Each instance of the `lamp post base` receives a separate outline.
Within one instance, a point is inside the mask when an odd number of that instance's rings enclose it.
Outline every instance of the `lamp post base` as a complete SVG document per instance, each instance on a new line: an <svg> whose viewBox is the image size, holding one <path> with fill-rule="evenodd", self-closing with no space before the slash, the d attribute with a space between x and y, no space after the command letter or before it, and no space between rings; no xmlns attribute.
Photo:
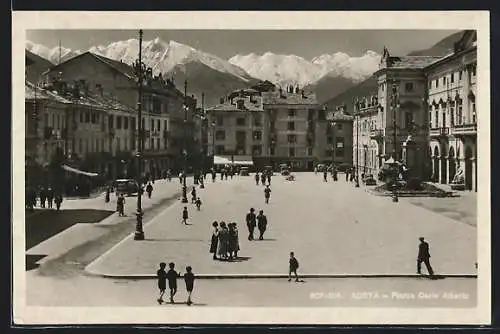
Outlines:
<svg viewBox="0 0 500 334"><path fill-rule="evenodd" d="M144 232L143 229L143 224L142 220L143 212L140 210L139 209L136 213L136 217L137 221L136 226L136 230L134 236L134 240L144 240L145 238Z"/></svg>

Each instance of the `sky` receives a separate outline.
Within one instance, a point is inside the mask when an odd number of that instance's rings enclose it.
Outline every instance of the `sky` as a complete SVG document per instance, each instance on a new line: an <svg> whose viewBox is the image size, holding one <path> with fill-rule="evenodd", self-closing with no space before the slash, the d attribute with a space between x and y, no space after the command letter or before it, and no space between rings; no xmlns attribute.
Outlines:
<svg viewBox="0 0 500 334"><path fill-rule="evenodd" d="M412 51L424 49L432 46L443 38L456 32L455 30L144 30L144 40L148 41L158 37L166 42L172 40L218 56L227 60L237 54L243 55L251 53L262 54L266 52L271 52L277 54L293 54L309 60L323 54L332 54L336 52L343 52L351 56L360 56L370 49L380 54L385 45L393 55L405 55ZM138 30L29 30L27 34L27 39L35 43L44 45L50 48L57 46L60 40L62 46L74 50L86 50L92 46L101 45L106 45L112 42L134 38L138 38Z"/></svg>

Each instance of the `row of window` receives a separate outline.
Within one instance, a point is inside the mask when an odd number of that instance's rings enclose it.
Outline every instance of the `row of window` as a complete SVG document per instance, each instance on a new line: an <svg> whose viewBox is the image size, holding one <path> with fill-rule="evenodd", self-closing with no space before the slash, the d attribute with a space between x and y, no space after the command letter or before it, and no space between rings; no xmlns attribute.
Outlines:
<svg viewBox="0 0 500 334"><path fill-rule="evenodd" d="M467 121L463 112L463 107L461 103L454 103L449 107L450 121L450 126L461 125L466 123ZM447 109L441 109L441 124L440 121L440 111L437 107L429 112L429 124L430 128L447 127ZM477 123L476 114L476 106L474 101L470 102L471 114L472 117L471 122L473 124Z"/></svg>
<svg viewBox="0 0 500 334"><path fill-rule="evenodd" d="M223 130L217 130L215 134L215 139L219 141L225 140L226 138L226 132ZM252 135L253 140L262 140L262 132L260 131L254 131L253 130ZM237 141L244 141L246 137L246 132L241 131L243 132L237 131L239 132L236 132Z"/></svg>
<svg viewBox="0 0 500 334"><path fill-rule="evenodd" d="M254 115L253 120L253 125L258 127L262 126L262 119L260 115ZM237 117L236 120L236 125L239 126L247 126L247 118L243 117ZM225 124L225 118L221 115L217 115L215 120L217 126L224 126Z"/></svg>
<svg viewBox="0 0 500 334"><path fill-rule="evenodd" d="M66 127L65 124L66 120L64 115L61 115L57 113L45 113L44 116L44 123L46 127L50 127L56 129L61 129Z"/></svg>
<svg viewBox="0 0 500 334"><path fill-rule="evenodd" d="M259 156L263 154L262 145L253 145L250 152L252 156ZM215 155L224 155L233 151L227 151L223 145L215 145ZM288 150L288 157L292 157L296 156L296 148L291 146ZM337 148L336 150L336 154L339 158L344 156L344 148ZM236 148L235 153L239 155L243 155L247 154L244 148ZM313 148L307 148L307 155L309 156L313 155ZM271 147L270 150L270 155L275 156L276 152L275 148Z"/></svg>
<svg viewBox="0 0 500 334"><path fill-rule="evenodd" d="M329 157L334 155L336 157L344 157L345 155L345 149L342 147L338 147L334 150L329 149L325 150L325 156Z"/></svg>
<svg viewBox="0 0 500 334"><path fill-rule="evenodd" d="M97 138L95 139L88 138L86 139L81 138L77 141L74 141L79 145L73 149L79 154L83 154L91 152L109 152L110 150L109 141L102 139ZM120 138L116 138L114 148L117 151L121 151L136 150L136 140L133 139L123 140ZM162 142L160 138L152 138L144 142L145 149L150 150L155 150L166 149L168 144L166 139L163 139L163 147L161 146Z"/></svg>
<svg viewBox="0 0 500 334"><path fill-rule="evenodd" d="M464 75L465 71L460 71L456 72L452 72L449 76L447 75L443 76L442 78L438 78L434 80L430 80L428 83L430 89L433 87L438 88L440 85L445 86L449 83L453 83L456 81L460 82L463 78L463 73ZM476 76L476 66L472 66L471 72L466 72L469 74L469 78L467 79L471 80L472 77Z"/></svg>
<svg viewBox="0 0 500 334"><path fill-rule="evenodd" d="M108 118L108 128L111 129L123 130L134 129L136 128L136 117L131 116L109 115ZM99 124L101 120L99 113L94 111L81 111L79 117L80 123L95 124ZM161 119L150 119L150 125L149 129L155 131L161 131ZM142 117L142 125L143 129L146 129L146 117ZM167 130L168 127L167 120L163 120L163 129Z"/></svg>

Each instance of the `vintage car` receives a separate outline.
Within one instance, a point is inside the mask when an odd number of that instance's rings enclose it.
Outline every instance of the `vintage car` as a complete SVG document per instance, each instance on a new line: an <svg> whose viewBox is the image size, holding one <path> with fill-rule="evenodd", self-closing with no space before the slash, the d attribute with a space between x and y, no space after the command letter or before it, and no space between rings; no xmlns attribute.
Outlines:
<svg viewBox="0 0 500 334"><path fill-rule="evenodd" d="M127 196L130 196L134 194L137 194L139 187L135 179L116 179L114 183L115 190L117 197L118 195L123 194Z"/></svg>
<svg viewBox="0 0 500 334"><path fill-rule="evenodd" d="M249 176L249 168L247 167L241 167L239 171L239 175L242 176Z"/></svg>

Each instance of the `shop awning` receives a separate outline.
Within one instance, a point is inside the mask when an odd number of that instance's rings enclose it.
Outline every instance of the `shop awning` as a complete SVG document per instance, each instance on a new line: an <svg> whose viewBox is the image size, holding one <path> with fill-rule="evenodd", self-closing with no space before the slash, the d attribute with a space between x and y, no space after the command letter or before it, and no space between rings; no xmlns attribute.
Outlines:
<svg viewBox="0 0 500 334"><path fill-rule="evenodd" d="M67 171L70 172L72 172L78 174L89 176L89 177L93 177L98 176L98 173L87 172L83 171L77 169L66 165L62 165L62 168Z"/></svg>
<svg viewBox="0 0 500 334"><path fill-rule="evenodd" d="M239 156L236 155L232 156L214 156L214 165L232 165L247 166L251 166L253 165L253 161L251 156Z"/></svg>

